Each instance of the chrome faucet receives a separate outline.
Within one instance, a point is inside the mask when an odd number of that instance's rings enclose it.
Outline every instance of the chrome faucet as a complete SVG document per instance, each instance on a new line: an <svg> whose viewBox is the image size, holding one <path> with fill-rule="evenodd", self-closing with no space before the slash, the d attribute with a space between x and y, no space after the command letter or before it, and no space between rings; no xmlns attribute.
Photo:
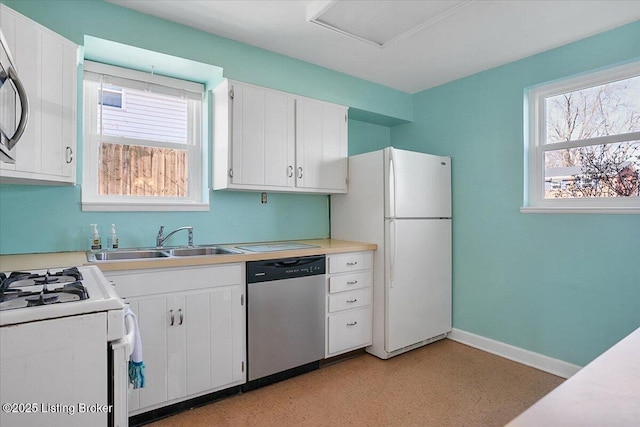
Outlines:
<svg viewBox="0 0 640 427"><path fill-rule="evenodd" d="M193 227L189 226L181 227L171 232L167 235L163 237L164 227L165 226L161 225L159 230L156 241L156 248L162 248L165 241L171 236L177 232L183 230L188 230L188 246L191 247L193 246Z"/></svg>

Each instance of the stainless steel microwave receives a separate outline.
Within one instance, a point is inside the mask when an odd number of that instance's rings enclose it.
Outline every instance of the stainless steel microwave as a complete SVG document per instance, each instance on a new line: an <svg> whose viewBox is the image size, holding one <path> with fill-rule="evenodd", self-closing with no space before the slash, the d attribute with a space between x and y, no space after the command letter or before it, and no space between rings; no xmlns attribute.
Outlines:
<svg viewBox="0 0 640 427"><path fill-rule="evenodd" d="M0 161L11 163L15 163L15 152L14 148L20 139L25 129L28 120L29 110L27 95L19 78L6 41L0 30Z"/></svg>

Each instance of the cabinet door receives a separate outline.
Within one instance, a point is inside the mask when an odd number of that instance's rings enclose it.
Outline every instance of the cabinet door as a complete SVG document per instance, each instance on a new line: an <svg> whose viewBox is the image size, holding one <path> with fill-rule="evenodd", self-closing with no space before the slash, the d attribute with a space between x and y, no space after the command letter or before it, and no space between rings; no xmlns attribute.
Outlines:
<svg viewBox="0 0 640 427"><path fill-rule="evenodd" d="M212 357L211 330L214 325L212 322L212 302L210 296L213 292L197 292L186 295L185 300L186 308L185 313L184 324L186 328L186 369L185 373L186 385L186 390L189 395L207 390L211 388L211 361Z"/></svg>
<svg viewBox="0 0 640 427"><path fill-rule="evenodd" d="M296 98L296 187L323 190L334 193L346 192L347 166L348 149L347 144L347 109L341 106L305 98Z"/></svg>
<svg viewBox="0 0 640 427"><path fill-rule="evenodd" d="M16 164L0 163L2 182L35 183L40 182L75 183L76 116L77 56L77 46L71 42L0 4L2 8L2 30L12 54L19 77L23 84L29 100L29 119L23 135L15 148Z"/></svg>
<svg viewBox="0 0 640 427"><path fill-rule="evenodd" d="M165 315L167 342L167 398L170 400L182 397L187 394L186 370L187 335L186 326L188 313L186 312L184 295L170 296L166 298L166 304L167 310Z"/></svg>
<svg viewBox="0 0 640 427"><path fill-rule="evenodd" d="M143 346L143 358L145 365L145 387L137 390L140 408L146 407L167 401L167 383L168 377L167 364L167 336L168 314L167 301L165 297L146 298L134 299L138 304L136 313Z"/></svg>
<svg viewBox="0 0 640 427"><path fill-rule="evenodd" d="M294 149L294 98L288 94L255 86L234 83L232 87L233 92L232 125L232 172L231 183L240 185L285 187L293 185Z"/></svg>
<svg viewBox="0 0 640 427"><path fill-rule="evenodd" d="M60 39L44 33L42 37L42 70L41 101L43 106L42 110L41 127L43 135L41 139L42 163L41 172L46 175L50 175L64 181L75 182L75 137L76 69L76 50Z"/></svg>
<svg viewBox="0 0 640 427"><path fill-rule="evenodd" d="M212 355L211 359L211 375L212 387L220 388L226 384L236 382L245 378L244 362L245 358L245 331L244 298L242 288L238 286L215 289L210 294L211 312L210 316L211 322L210 337Z"/></svg>

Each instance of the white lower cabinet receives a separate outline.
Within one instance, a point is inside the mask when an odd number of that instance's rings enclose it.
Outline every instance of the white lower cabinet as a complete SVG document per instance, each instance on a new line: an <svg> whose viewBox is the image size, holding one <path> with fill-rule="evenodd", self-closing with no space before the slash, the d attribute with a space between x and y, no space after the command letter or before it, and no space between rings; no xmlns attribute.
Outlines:
<svg viewBox="0 0 640 427"><path fill-rule="evenodd" d="M372 251L331 255L327 256L327 308L326 357L330 357L367 346L372 343Z"/></svg>
<svg viewBox="0 0 640 427"><path fill-rule="evenodd" d="M327 352L327 356L332 356L366 346L371 344L372 336L372 315L371 306L360 309L342 312L329 316L328 321L329 336Z"/></svg>
<svg viewBox="0 0 640 427"><path fill-rule="evenodd" d="M244 263L199 267L169 268L104 273L114 283L119 294L124 297L138 318L146 370L146 387L130 391L129 414L134 415L201 395L241 384L246 381L245 363L246 327L244 300L245 296Z"/></svg>

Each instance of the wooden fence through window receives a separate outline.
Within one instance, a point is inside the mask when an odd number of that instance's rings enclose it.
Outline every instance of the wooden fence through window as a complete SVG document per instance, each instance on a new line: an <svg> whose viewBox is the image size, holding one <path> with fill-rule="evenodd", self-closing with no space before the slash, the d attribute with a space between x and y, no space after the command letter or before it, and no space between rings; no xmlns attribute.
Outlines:
<svg viewBox="0 0 640 427"><path fill-rule="evenodd" d="M101 160L99 176L99 195L145 196L188 197L188 155L187 150L169 149L145 146L125 145L109 143L101 143Z"/></svg>

